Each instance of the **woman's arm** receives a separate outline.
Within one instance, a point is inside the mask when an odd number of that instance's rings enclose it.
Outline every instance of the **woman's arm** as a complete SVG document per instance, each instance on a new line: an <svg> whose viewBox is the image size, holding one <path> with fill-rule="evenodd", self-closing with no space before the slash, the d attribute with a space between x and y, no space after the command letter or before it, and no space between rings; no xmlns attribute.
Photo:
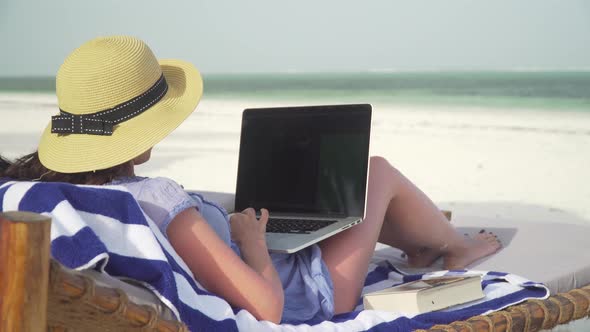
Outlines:
<svg viewBox="0 0 590 332"><path fill-rule="evenodd" d="M249 208L240 213L234 213L231 218L231 230L232 238L240 248L241 254L244 262L271 283L275 292L283 294L282 284L277 272L273 265L269 255L266 243L266 226L269 216L267 209L261 209L261 216L259 220L256 219L255 209Z"/></svg>
<svg viewBox="0 0 590 332"><path fill-rule="evenodd" d="M167 228L167 234L171 244L179 255L187 264L196 279L207 289L223 298L233 305L247 310L260 320L266 320L279 323L281 318L284 304L284 295L280 281L268 254L265 242L256 241L239 244L247 263L243 262L218 236L215 232L195 209L189 208L176 216ZM244 215L238 217L241 225L247 226L259 221L248 219L252 216Z"/></svg>

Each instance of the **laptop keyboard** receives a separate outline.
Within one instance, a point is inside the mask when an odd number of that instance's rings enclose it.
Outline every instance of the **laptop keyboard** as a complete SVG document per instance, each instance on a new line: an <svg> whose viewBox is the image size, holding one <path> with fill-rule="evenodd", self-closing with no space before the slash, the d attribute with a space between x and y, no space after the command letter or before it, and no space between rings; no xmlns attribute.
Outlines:
<svg viewBox="0 0 590 332"><path fill-rule="evenodd" d="M270 218L267 223L266 232L273 233L288 233L307 234L311 233L338 221L336 220L312 220L306 219L302 220L294 219Z"/></svg>

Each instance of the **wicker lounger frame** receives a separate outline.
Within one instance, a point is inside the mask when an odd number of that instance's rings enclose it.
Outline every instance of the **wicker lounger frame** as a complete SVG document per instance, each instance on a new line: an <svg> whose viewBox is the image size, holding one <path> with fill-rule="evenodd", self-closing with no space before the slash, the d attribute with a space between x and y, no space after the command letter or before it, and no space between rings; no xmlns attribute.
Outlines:
<svg viewBox="0 0 590 332"><path fill-rule="evenodd" d="M187 331L187 327L180 322L163 319L150 307L139 305L129 300L123 291L116 288L97 286L92 279L66 270L57 262L50 258L50 219L41 215L23 212L0 213L0 331L141 331L152 330L165 332L180 331ZM518 305L484 316L479 316L445 325L437 325L428 330L418 330L431 332L456 331L525 331L529 332L547 329L589 316L590 310L590 285L555 295L545 300L530 300Z"/></svg>

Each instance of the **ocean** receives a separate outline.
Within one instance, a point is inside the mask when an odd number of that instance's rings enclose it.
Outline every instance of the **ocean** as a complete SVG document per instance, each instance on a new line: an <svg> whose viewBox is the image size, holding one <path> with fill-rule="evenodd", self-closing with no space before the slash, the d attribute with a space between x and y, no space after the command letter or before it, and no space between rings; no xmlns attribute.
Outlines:
<svg viewBox="0 0 590 332"><path fill-rule="evenodd" d="M520 72L516 71L496 72L464 72L376 72L354 73L291 73L269 74L204 74L205 97L237 99L296 100L324 100L348 102L360 102L401 104L483 106L498 108L517 108L590 111L590 71L574 72ZM53 77L30 77L26 78L0 78L0 92L54 93L55 89L55 82Z"/></svg>

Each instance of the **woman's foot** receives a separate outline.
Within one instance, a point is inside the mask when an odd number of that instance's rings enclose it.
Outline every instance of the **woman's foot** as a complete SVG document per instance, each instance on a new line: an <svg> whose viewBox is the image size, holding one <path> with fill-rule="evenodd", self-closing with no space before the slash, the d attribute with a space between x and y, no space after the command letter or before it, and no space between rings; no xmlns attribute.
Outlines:
<svg viewBox="0 0 590 332"><path fill-rule="evenodd" d="M441 250L437 250L430 248L424 247L415 252L417 253L407 254L407 261L409 266L413 268L422 268L427 267L433 264L442 254Z"/></svg>
<svg viewBox="0 0 590 332"><path fill-rule="evenodd" d="M454 269L463 269L468 265L479 259L497 252L502 246L501 242L497 238L497 236L490 232L489 233L482 230L481 232L472 237L465 237L463 245L449 249L443 256L444 260L444 267L449 270Z"/></svg>

